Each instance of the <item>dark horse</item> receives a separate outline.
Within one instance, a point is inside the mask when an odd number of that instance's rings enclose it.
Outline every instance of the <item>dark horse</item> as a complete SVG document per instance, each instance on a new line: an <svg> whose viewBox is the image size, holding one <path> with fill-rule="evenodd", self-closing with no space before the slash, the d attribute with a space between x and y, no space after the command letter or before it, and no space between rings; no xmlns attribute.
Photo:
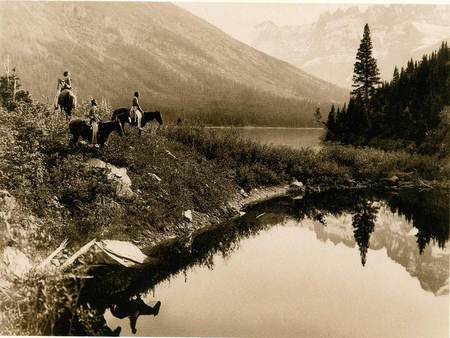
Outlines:
<svg viewBox="0 0 450 338"><path fill-rule="evenodd" d="M112 113L112 120L118 119L123 129L126 122L132 126L137 127L137 121L133 120L130 122L129 117L130 119L130 109L128 108L121 108L114 110ZM164 124L162 119L161 114L158 110L154 112L144 112L142 118L141 122L141 126L142 128L149 122L153 120L156 120L160 125ZM139 134L141 134L141 132L139 129Z"/></svg>
<svg viewBox="0 0 450 338"><path fill-rule="evenodd" d="M67 121L71 118L72 111L76 106L76 98L74 94L69 90L64 90L59 94L58 99L58 105L60 109L60 111L65 113Z"/></svg>
<svg viewBox="0 0 450 338"><path fill-rule="evenodd" d="M80 119L76 119L69 123L69 130L72 135L71 144L74 144L81 137L89 142L93 141L92 140L92 131L90 126L85 121ZM100 146L103 146L107 140L110 134L114 131L118 133L121 137L123 135L123 131L122 126L119 121L109 121L107 122L100 122L98 128L97 141Z"/></svg>

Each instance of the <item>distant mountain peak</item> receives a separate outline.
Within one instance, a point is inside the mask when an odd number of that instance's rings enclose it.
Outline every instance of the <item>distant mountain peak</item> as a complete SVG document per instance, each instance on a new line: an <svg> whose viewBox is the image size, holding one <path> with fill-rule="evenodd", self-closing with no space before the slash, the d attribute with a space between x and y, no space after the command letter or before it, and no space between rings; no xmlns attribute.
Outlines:
<svg viewBox="0 0 450 338"><path fill-rule="evenodd" d="M333 12L327 11L321 14L316 22L308 26L284 27L272 26L268 29L255 30L255 37L252 43L253 47L292 64L320 78L343 87L350 88L355 55L361 38L364 24L369 22L374 49L383 78L390 79L395 65L400 66L406 63L411 57L415 59L420 58L424 53L428 53L437 48L443 40L450 41L450 6L440 5L386 5L382 4L370 6L362 11L357 5L344 10L339 9Z"/></svg>

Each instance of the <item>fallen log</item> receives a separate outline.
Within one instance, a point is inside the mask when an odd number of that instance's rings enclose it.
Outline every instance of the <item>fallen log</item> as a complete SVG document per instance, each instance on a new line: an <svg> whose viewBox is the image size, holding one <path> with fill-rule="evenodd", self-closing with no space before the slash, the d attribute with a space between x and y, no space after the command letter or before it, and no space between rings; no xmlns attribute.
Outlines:
<svg viewBox="0 0 450 338"><path fill-rule="evenodd" d="M44 260L38 265L35 269L39 270L43 268L50 263L53 258L67 246L68 241L66 238L60 245L57 249L56 249Z"/></svg>
<svg viewBox="0 0 450 338"><path fill-rule="evenodd" d="M73 264L76 259L80 256L87 252L96 242L96 239L93 239L82 247L74 254L69 258L61 265L60 270L64 270L72 264Z"/></svg>

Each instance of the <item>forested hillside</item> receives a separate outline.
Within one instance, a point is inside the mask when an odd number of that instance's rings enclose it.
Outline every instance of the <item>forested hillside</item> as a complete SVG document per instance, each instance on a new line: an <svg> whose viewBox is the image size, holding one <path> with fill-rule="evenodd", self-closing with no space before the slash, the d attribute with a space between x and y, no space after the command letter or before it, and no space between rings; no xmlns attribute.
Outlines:
<svg viewBox="0 0 450 338"><path fill-rule="evenodd" d="M330 103L344 102L347 98L346 91L310 75L286 63L256 50L230 37L215 27L174 5L167 3L151 3L147 2L102 4L93 2L0 2L0 62L14 67L33 97L41 102L51 102L55 96L57 80L66 69L71 73L74 89L80 101L104 97L112 107L129 106L134 90L141 91L141 102L146 110L160 109L167 117L188 119L210 124L311 125L313 113L318 106L328 110ZM21 18L19 24L15 18Z"/></svg>

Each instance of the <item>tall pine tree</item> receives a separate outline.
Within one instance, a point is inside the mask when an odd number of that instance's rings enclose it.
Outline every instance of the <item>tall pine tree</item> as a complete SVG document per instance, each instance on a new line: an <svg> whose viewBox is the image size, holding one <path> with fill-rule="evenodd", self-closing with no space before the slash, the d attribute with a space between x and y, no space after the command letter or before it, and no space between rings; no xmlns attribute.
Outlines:
<svg viewBox="0 0 450 338"><path fill-rule="evenodd" d="M374 94L376 85L380 82L379 72L376 61L372 54L372 44L370 36L370 30L368 24L364 25L364 33L356 57L356 61L354 65L353 85L354 89L351 93L356 97L361 97L361 104L367 115L370 115L371 107L371 100Z"/></svg>

